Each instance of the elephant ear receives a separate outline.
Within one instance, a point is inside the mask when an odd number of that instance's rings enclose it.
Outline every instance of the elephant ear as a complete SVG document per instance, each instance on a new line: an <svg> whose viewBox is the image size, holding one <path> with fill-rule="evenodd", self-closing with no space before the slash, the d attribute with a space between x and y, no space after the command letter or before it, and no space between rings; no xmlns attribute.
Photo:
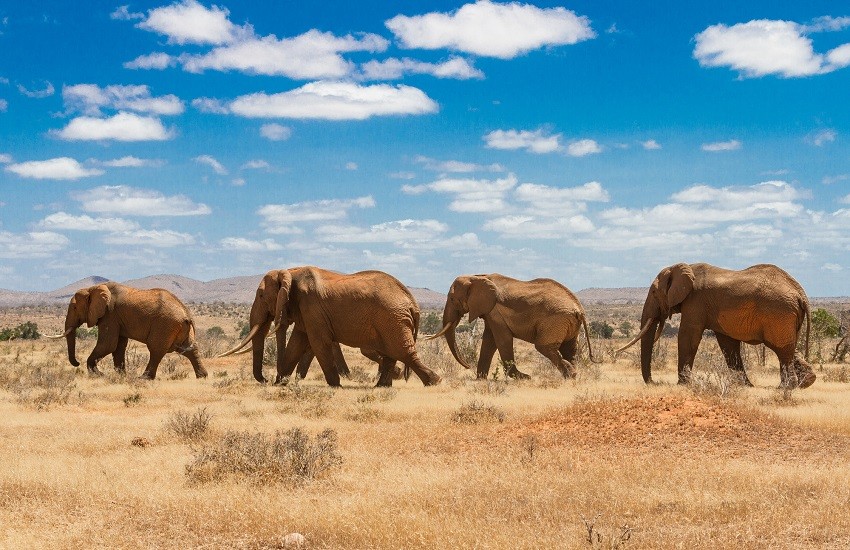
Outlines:
<svg viewBox="0 0 850 550"><path fill-rule="evenodd" d="M112 301L112 297L109 288L105 285L97 285L89 289L89 302L87 322L89 328L97 325L99 320L103 317L110 308Z"/></svg>
<svg viewBox="0 0 850 550"><path fill-rule="evenodd" d="M691 268L688 264L680 263L670 267L670 278L669 289L667 293L668 308L672 308L682 303L690 292L693 290L695 277Z"/></svg>
<svg viewBox="0 0 850 550"><path fill-rule="evenodd" d="M489 313L495 306L498 300L498 290L495 284L489 278L482 276L473 276L471 280L470 288L468 297L469 317L469 321L471 322L480 317Z"/></svg>
<svg viewBox="0 0 850 550"><path fill-rule="evenodd" d="M292 282L292 274L287 270L279 270L278 277L279 290L276 297L275 324L276 330L285 330L289 323L289 320L286 314Z"/></svg>

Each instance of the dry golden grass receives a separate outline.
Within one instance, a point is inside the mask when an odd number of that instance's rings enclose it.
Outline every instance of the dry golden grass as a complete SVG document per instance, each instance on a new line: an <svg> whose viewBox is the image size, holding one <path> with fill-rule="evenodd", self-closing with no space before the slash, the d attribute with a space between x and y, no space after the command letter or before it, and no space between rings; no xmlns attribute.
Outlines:
<svg viewBox="0 0 850 550"><path fill-rule="evenodd" d="M612 359L613 342L593 341L603 365L581 364L577 381L565 381L529 345L517 344L518 367L532 375L531 381L476 380L457 366L440 343L419 343L424 360L445 375L443 385L424 389L415 377L388 390L372 388L376 368L354 350L344 349L350 364L364 374L362 383L344 379L342 389L328 390L317 366L293 389L257 385L251 377L248 355L205 360L210 378L196 381L187 360L172 354L163 364L156 382L111 374L111 358L103 359L104 378L91 378L67 364L64 341L0 342L0 543L1 548L283 548L286 533L302 532L309 548L846 548L850 542L850 383L840 381L840 364L818 365L815 386L787 395L777 392L779 377L774 356L761 368L752 349L747 352L748 371L756 387L727 391L715 341L705 338L694 370L704 383L688 388L675 386L675 340L665 339L653 377L661 383L647 388L641 381L635 350ZM336 433L336 451L343 461L298 484L235 474L195 483L186 474L201 448L221 444L227 433L282 434L299 427L314 440L326 428ZM70 387L68 397L39 408L33 400L50 385ZM202 328L218 325L235 338L235 322L228 313L218 320L213 312L204 315ZM147 358L144 347L132 342L130 368L140 373ZM77 357L84 359L94 341L82 340ZM204 430L192 424L194 415L206 420ZM40 368L39 379L26 375ZM52 328L61 328L60 313Z"/></svg>

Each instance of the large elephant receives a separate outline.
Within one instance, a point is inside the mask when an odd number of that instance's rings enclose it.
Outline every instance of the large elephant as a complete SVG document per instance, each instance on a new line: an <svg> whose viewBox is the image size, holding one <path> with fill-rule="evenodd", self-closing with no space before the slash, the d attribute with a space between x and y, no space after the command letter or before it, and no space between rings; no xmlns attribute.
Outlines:
<svg viewBox="0 0 850 550"><path fill-rule="evenodd" d="M277 374L275 383L281 383L290 375L308 350L314 353L329 385L340 386L340 378L335 366L333 348L334 342L359 348L380 358L378 386L391 386L393 367L398 360L419 376L425 386L439 383L441 377L421 363L415 347L420 315L418 304L405 286L392 276L379 271L365 271L348 275L309 266L269 271L260 282L250 315L251 330L242 343L221 355L232 354L252 342L254 378L260 382L266 382L262 372L263 343L273 321L276 327L277 349ZM286 329L292 322L295 326L287 343Z"/></svg>
<svg viewBox="0 0 850 550"><path fill-rule="evenodd" d="M678 336L678 380L680 384L689 383L691 367L704 331L708 329L714 332L728 366L740 373L745 384L752 385L745 372L740 350L742 342L765 345L776 353L780 364L781 383L783 387L807 387L814 383L816 376L807 362L811 323L809 303L805 291L793 277L775 265L759 264L736 272L703 263L690 264L680 263L663 269L651 284L642 312L640 333L619 352L641 340L641 368L644 381L651 384L651 359L653 345L660 335L666 321L675 313L682 314ZM797 341L805 319L807 323L805 358L796 353Z"/></svg>
<svg viewBox="0 0 850 550"><path fill-rule="evenodd" d="M338 342L334 342L332 348L334 358L335 368L340 375L349 378L352 374ZM310 366L315 356L309 348L299 361L296 372L301 379L305 379ZM373 350L361 349L361 354L368 359L376 363L380 366L382 359L380 355ZM395 364L392 369L392 378L397 380L403 378L403 371Z"/></svg>
<svg viewBox="0 0 850 550"><path fill-rule="evenodd" d="M470 322L480 317L484 319L484 330L477 367L477 378L487 378L494 355L497 349L508 377L529 378L517 369L514 358L513 339L517 338L532 343L566 378L575 378L576 372L573 362L577 352L577 341L580 330L584 326L590 358L592 354L584 309L575 295L563 285L551 279L535 279L531 281L522 281L498 274L484 275L466 275L456 278L448 293L443 315L443 329L434 338L444 335L455 359L466 368L471 368L458 352L455 335L455 330L464 313L468 313Z"/></svg>
<svg viewBox="0 0 850 550"><path fill-rule="evenodd" d="M183 303L169 291L162 289L143 290L111 282L78 290L71 299L67 311L63 336L67 339L68 357L72 365L79 366L75 353L76 329L84 323L91 327L98 326L98 340L86 362L89 372L98 375L102 374L96 366L98 360L111 353L116 370L123 372L125 367L125 354L129 338L146 344L151 357L141 378L154 379L160 362L166 353L177 352L189 358L197 378L207 377L207 372L202 364L195 337L195 328L191 314Z"/></svg>

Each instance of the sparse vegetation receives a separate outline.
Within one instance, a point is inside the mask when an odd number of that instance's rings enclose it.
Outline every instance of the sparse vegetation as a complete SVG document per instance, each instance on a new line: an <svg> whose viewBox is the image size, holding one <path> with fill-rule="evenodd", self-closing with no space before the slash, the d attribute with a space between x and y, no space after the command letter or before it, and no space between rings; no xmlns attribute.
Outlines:
<svg viewBox="0 0 850 550"><path fill-rule="evenodd" d="M7 341L16 339L25 340L35 340L40 338L40 334L36 323L30 321L19 324L17 327L9 327L0 329L0 341Z"/></svg>
<svg viewBox="0 0 850 550"><path fill-rule="evenodd" d="M606 321L602 321L594 320L589 323L589 328L591 335L597 338L609 339L613 337L614 332L614 328Z"/></svg>
<svg viewBox="0 0 850 550"><path fill-rule="evenodd" d="M577 381L567 380L529 344L515 341L516 364L531 380L506 379L496 354L489 379L481 380L455 362L443 340L416 343L423 361L444 376L441 386L424 388L415 377L390 389L372 388L376 366L351 348L342 348L352 370L363 373L364 382L342 379L343 389L328 389L318 369L306 380L292 379L288 388L255 383L249 355L206 359L211 379L196 381L185 358L169 353L173 371L191 375L178 381L162 369L155 384L115 373L108 357L101 362L102 378L67 365L64 341L16 340L0 343L0 441L0 509L0 546L31 547L143 547L280 548L283 533L302 532L314 548L421 548L489 546L495 548L591 548L582 514L591 524L596 548L638 548L845 547L850 540L850 525L844 517L850 482L850 395L845 390L850 365L826 361L815 367L819 381L806 390L778 390L778 363L770 351L762 367L757 347L744 346L743 357L755 388L734 386L714 338L705 336L693 371L696 381L686 388L676 385L676 339L664 338L656 345L652 387L642 384L636 347L614 358L603 350L624 344L620 323L639 318L639 306L597 307L588 315L618 328L612 339L592 341L602 364L587 364L580 349ZM336 433L329 466L312 477L302 475L273 448L317 449L317 435L327 428ZM229 346L236 342L234 326L248 308L195 308L197 333L206 339L207 327L224 326ZM55 335L64 315L57 307L48 319L32 308L0 316L0 326L15 326L30 319ZM138 374L148 360L145 347L131 341L127 367ZM460 334L477 352L481 325ZM96 341L80 339L76 356L86 358ZM295 426L310 443L302 444L285 436ZM838 338L824 338L824 349L832 352ZM52 385L57 392L40 399L39 394ZM621 541L624 526L631 529L628 541Z"/></svg>

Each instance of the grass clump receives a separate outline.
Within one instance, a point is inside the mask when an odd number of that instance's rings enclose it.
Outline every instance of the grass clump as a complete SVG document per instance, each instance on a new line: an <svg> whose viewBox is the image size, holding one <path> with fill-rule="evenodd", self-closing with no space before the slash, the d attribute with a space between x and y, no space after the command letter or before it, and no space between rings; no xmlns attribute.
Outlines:
<svg viewBox="0 0 850 550"><path fill-rule="evenodd" d="M487 422L503 422L506 416L505 412L500 407L477 400L473 400L463 404L459 410L454 413L453 418L454 422L465 424L475 424Z"/></svg>
<svg viewBox="0 0 850 550"><path fill-rule="evenodd" d="M306 417L317 418L326 416L330 410L329 403L334 395L334 390L301 384L300 378L294 376L287 386L282 387L276 396L283 401L283 411L295 413Z"/></svg>
<svg viewBox="0 0 850 550"><path fill-rule="evenodd" d="M342 462L342 457L337 451L337 433L331 429L326 429L312 438L302 428L293 428L284 432L277 432L272 436L260 433L229 431L212 444L203 446L196 450L194 458L186 467L186 474L190 482L194 484L213 482L228 479L253 483L281 483L291 485L299 485L322 476Z"/></svg>
<svg viewBox="0 0 850 550"><path fill-rule="evenodd" d="M16 368L0 370L0 387L16 395L20 404L40 411L49 409L55 405L66 405L76 398L81 402L85 399L83 393L77 389L76 374L74 370L64 369L51 363L34 366L30 365L20 365Z"/></svg>
<svg viewBox="0 0 850 550"><path fill-rule="evenodd" d="M207 410L205 406L192 413L185 411L177 411L170 416L166 423L165 430L184 442L191 443L199 441L207 435L212 416Z"/></svg>

